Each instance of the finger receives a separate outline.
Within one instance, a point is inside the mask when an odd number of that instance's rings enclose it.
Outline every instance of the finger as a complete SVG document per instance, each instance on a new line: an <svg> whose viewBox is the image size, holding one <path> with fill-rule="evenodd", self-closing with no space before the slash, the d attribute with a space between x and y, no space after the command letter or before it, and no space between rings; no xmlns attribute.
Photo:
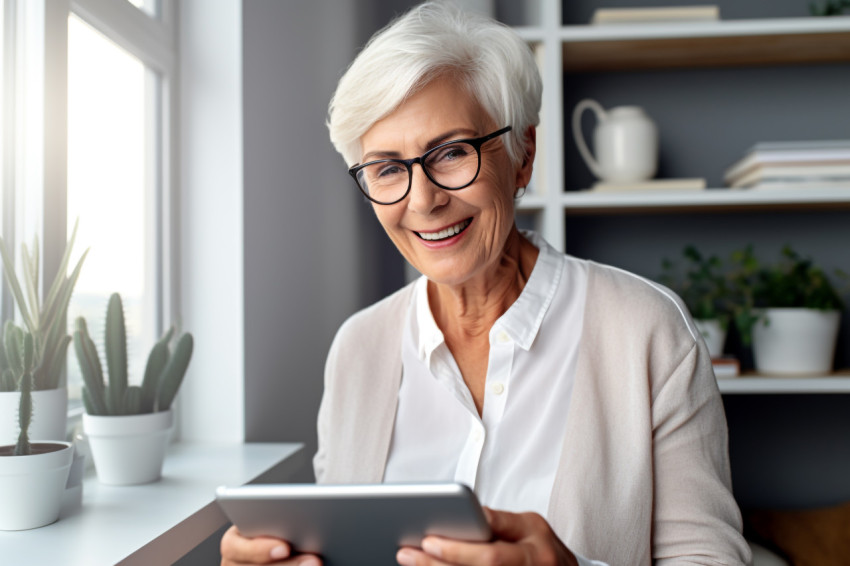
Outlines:
<svg viewBox="0 0 850 566"><path fill-rule="evenodd" d="M441 561L435 557L429 555L419 549L407 547L403 547L397 552L396 559L398 564L402 566L450 566L445 562Z"/></svg>
<svg viewBox="0 0 850 566"><path fill-rule="evenodd" d="M231 526L225 533L222 538L220 547L223 566L242 564L266 564L281 560L289 557L291 550L287 542L271 537L262 537L248 538L241 535L235 526Z"/></svg>
<svg viewBox="0 0 850 566"><path fill-rule="evenodd" d="M510 541L518 541L533 535L538 534L542 535L548 534L551 529L545 519L541 516L535 513L520 513L520 514L499 510L487 509L488 513L488 519L495 538Z"/></svg>
<svg viewBox="0 0 850 566"><path fill-rule="evenodd" d="M536 564L534 557L534 549L529 545L508 543L503 541L499 541L491 543L473 543L437 537L426 537L422 543L422 549L428 556L434 558L434 562L420 562L410 563L419 566L423 564L450 564L460 566L472 566L478 564L505 564L528 565Z"/></svg>

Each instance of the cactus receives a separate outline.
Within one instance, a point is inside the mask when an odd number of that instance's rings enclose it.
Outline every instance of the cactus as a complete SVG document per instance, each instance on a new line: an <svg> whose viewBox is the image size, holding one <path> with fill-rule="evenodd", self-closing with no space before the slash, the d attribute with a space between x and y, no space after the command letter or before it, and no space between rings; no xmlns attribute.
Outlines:
<svg viewBox="0 0 850 566"><path fill-rule="evenodd" d="M33 243L32 254L25 244L21 246L22 284L14 270L14 259L0 237L0 253L2 257L3 271L25 328L33 337L33 385L35 390L45 390L59 387L71 338L66 331L66 320L68 304L88 250L84 252L69 276L68 271L69 261L77 229L76 223L63 254L57 274L42 302L39 297L39 247L37 238ZM8 388L9 383L2 374L8 366L0 358L0 391L16 390Z"/></svg>
<svg viewBox="0 0 850 566"><path fill-rule="evenodd" d="M85 320L81 317L76 319L73 340L78 360L85 384L83 388L83 400L86 412L92 415L118 415L141 414L168 410L181 384L191 358L193 347L192 334L184 333L176 341L173 354L169 346L175 331L173 326L159 339L150 352L141 386L129 386L127 376L126 334L120 296L116 293L110 297L105 334L107 360L108 386L105 381L101 364L95 345L89 336Z"/></svg>
<svg viewBox="0 0 850 566"><path fill-rule="evenodd" d="M32 368L33 364L33 342L32 335L28 333L23 336L23 343L15 345L21 347L20 352L22 365L15 368L21 370L20 386L19 419L20 433L14 451L15 456L30 455L32 452L28 434L33 412L32 396L33 384Z"/></svg>

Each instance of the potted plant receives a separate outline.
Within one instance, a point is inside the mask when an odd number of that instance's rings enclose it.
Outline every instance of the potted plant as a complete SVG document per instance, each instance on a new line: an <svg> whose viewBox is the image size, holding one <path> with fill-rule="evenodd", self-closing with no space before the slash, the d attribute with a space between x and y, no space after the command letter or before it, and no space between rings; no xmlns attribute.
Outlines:
<svg viewBox="0 0 850 566"><path fill-rule="evenodd" d="M83 400L86 412L83 416L83 428L88 439L99 482L113 485L132 485L152 482L160 478L170 429L173 423L171 404L178 391L192 355L193 339L191 334L185 332L176 340L172 351L170 345L174 332L173 328L166 332L153 347L148 358L141 386L128 384L126 336L123 309L120 295L116 293L109 298L105 328L105 344L108 384L104 380L101 362L95 345L88 334L86 322L82 317L77 318L73 340L84 381Z"/></svg>
<svg viewBox="0 0 850 566"><path fill-rule="evenodd" d="M31 334L12 332L6 342L6 357L15 378L19 385L19 404L17 408L19 432L16 444L0 446L0 530L20 530L36 528L52 523L58 519L64 491L72 461L73 447L69 442L60 441L30 440L30 430L33 416L34 360L35 342Z"/></svg>
<svg viewBox="0 0 850 566"><path fill-rule="evenodd" d="M831 372L843 301L825 272L809 258L803 258L788 245L782 249L780 261L773 265L763 265L757 260L750 246L733 254L733 270L729 277L735 293L734 319L744 345L752 345L756 370L761 373L779 375L821 375ZM835 272L840 276L847 277L840 272Z"/></svg>
<svg viewBox="0 0 850 566"><path fill-rule="evenodd" d="M25 244L21 245L22 285L15 272L13 259L1 237L0 244L4 274L25 328L33 340L33 400L34 412L31 434L34 438L56 440L63 440L66 435L67 409L67 390L62 383L67 349L71 339L66 330L67 308L87 252L83 253L70 275L67 274L70 256L77 230L76 224L67 244L56 276L52 283L44 300L40 300L39 271L39 248L37 238L32 245L32 255ZM19 404L20 393L8 361L0 348L0 415L13 414ZM0 424L0 444L14 443L18 433L17 424L12 420L3 420ZM3 340L8 336L14 323L7 321L3 328Z"/></svg>
<svg viewBox="0 0 850 566"><path fill-rule="evenodd" d="M712 358L722 357L729 319L729 289L725 275L722 271L724 263L716 256L705 257L694 245L688 245L683 250L682 254L685 259L685 265L681 268L677 263L665 258L662 262L662 274L658 280L676 292L682 299L689 310L698 329L704 338Z"/></svg>

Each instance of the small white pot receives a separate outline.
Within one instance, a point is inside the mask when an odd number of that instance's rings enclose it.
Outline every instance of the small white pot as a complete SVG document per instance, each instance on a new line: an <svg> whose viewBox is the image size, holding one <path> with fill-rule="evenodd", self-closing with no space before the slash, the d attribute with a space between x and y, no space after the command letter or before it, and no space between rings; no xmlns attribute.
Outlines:
<svg viewBox="0 0 850 566"><path fill-rule="evenodd" d="M40 527L54 522L58 519L74 450L70 443L50 440L31 441L31 445L42 444L54 444L63 446L60 450L23 456L0 456L0 526L0 530L22 530Z"/></svg>
<svg viewBox="0 0 850 566"><path fill-rule="evenodd" d="M726 337L726 331L718 319L698 320L694 320L697 329L701 334L708 348L711 358L720 358L723 354L723 349Z"/></svg>
<svg viewBox="0 0 850 566"><path fill-rule="evenodd" d="M67 389L63 387L57 389L32 391L33 405L33 415L28 437L46 440L64 441L66 437L67 415ZM18 414L19 412L20 392L0 392L0 445L16 444L19 432Z"/></svg>
<svg viewBox="0 0 850 566"><path fill-rule="evenodd" d="M753 352L756 370L764 374L797 376L829 374L832 370L836 343L840 320L840 312L800 308L769 308L762 311L762 319L757 322L753 328Z"/></svg>
<svg viewBox="0 0 850 566"><path fill-rule="evenodd" d="M91 453L99 481L104 484L115 485L132 485L149 483L160 479L170 430L173 424L173 412L169 410L147 414L120 416L107 416L83 415L83 429L88 439Z"/></svg>

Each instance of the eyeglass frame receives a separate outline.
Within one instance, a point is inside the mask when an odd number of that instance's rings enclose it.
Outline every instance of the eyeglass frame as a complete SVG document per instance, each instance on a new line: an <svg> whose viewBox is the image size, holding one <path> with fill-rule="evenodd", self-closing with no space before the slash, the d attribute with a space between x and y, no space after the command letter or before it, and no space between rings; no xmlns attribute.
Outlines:
<svg viewBox="0 0 850 566"><path fill-rule="evenodd" d="M375 160L362 164L358 164L349 168L348 172L352 177L361 193L368 199L376 204L385 205L397 204L406 198L412 187L413 172L412 166L418 163L429 180L442 189L452 191L464 189L474 183L477 178L481 168L481 146L485 143L502 135L512 130L512 125L507 126L489 134L478 138L466 138L450 140L433 147L418 157L407 159L398 159L390 158ZM458 143L465 143L475 148L478 160L478 165L474 176L469 182L459 187L448 187L437 182L424 164L424 160L433 153L447 146ZM383 202L371 197L361 185L357 177L357 173L364 168L379 163L397 163L402 164L406 167L408 174L408 187L402 196L393 202Z"/></svg>

